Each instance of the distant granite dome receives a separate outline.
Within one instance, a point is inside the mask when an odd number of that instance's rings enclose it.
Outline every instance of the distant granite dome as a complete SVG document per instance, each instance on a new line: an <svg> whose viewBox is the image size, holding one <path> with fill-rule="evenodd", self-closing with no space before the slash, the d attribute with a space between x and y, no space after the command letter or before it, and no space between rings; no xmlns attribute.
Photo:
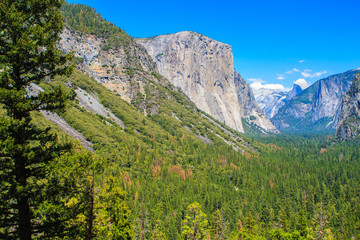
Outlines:
<svg viewBox="0 0 360 240"><path fill-rule="evenodd" d="M304 90L305 88L297 84L294 84L293 87L288 93L286 97L286 100L290 100Z"/></svg>
<svg viewBox="0 0 360 240"><path fill-rule="evenodd" d="M341 140L348 139L352 139L360 134L360 75L358 74L355 78L350 87L349 91L344 94L342 101L341 108L338 119L338 124L336 134Z"/></svg>
<svg viewBox="0 0 360 240"><path fill-rule="evenodd" d="M243 123L243 119L262 128L266 131L273 132L277 132L277 130L266 116L260 110L257 105L249 84L234 70L234 66L232 50L231 46L214 40L198 33L186 31L173 34L157 36L152 38L136 39L136 41L144 47L155 62L158 68L159 72L173 84L178 87L195 103L198 108L214 117L214 118L239 131L244 133Z"/></svg>

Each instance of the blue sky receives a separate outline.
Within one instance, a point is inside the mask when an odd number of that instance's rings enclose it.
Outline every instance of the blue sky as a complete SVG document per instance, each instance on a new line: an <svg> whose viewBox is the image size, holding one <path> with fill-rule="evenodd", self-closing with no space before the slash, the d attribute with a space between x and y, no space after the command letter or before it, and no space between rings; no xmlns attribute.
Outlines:
<svg viewBox="0 0 360 240"><path fill-rule="evenodd" d="M263 85L268 84L279 84L270 86L290 88L296 80L312 84L317 80L329 75L360 67L360 0L244 0L232 1L228 0L216 1L198 1L194 0L172 1L148 1L139 0L135 1L103 0L69 0L70 3L81 3L89 5L94 8L107 19L123 29L130 35L134 37L148 37L188 30L198 32L214 39L231 45L233 49L235 68L249 83L256 82Z"/></svg>

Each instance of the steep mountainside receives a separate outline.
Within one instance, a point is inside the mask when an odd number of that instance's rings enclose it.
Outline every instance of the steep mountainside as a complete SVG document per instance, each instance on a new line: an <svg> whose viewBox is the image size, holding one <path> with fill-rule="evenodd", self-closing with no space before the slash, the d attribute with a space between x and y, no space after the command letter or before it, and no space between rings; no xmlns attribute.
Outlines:
<svg viewBox="0 0 360 240"><path fill-rule="evenodd" d="M337 124L337 120L340 108L342 97L345 92L349 90L351 83L356 75L360 70L350 70L350 71L340 74L333 75L318 81L293 98L284 105L272 119L271 119L275 126L282 131L292 132L303 131L334 131Z"/></svg>
<svg viewBox="0 0 360 240"><path fill-rule="evenodd" d="M338 119L338 124L336 134L340 139L350 139L355 137L360 134L360 75L357 75L351 85L349 91L344 94L342 101L341 108Z"/></svg>
<svg viewBox="0 0 360 240"><path fill-rule="evenodd" d="M172 137L178 131L175 126L179 125L184 130L207 144L214 144L219 141L228 146L238 151L243 151L253 148L245 142L242 137L224 126L223 124L200 112L190 100L167 80L158 73L155 65L145 49L139 45L127 34L115 26L102 20L101 16L88 6L64 4L63 9L66 27L61 36L61 40L58 47L65 52L73 52L76 57L77 68L111 91L114 98L120 98L135 107L144 117L140 117L133 113L140 120L147 116L158 124L164 125L167 131L170 125ZM154 130L145 133L139 127L129 126L123 118L123 113L116 114L109 110L109 105L102 106L103 102L92 87L82 86L84 81L78 80L77 84L72 81L66 83L68 87L74 89L80 106L93 113L102 116L106 122L114 123L124 129L130 128L140 135L151 135L153 131L161 135L160 127L153 127ZM89 22L93 19L97 19L101 23L95 23L84 26L77 26L78 22L73 19L83 19L83 22ZM106 32L112 32L112 36L107 36ZM84 78L77 75L77 78L84 79ZM218 130L212 129L211 125ZM176 124L172 123L175 119Z"/></svg>
<svg viewBox="0 0 360 240"><path fill-rule="evenodd" d="M209 38L198 33L185 31L174 34L157 36L152 38L142 39L135 39L138 43L145 47L149 54L156 63L160 74L167 78L171 83L178 87L195 103L198 108L214 117L218 120L239 131L244 133L242 118L244 118L251 124L256 125L270 132L276 132L277 130L257 106L251 90L249 86L234 69L232 47L228 45Z"/></svg>

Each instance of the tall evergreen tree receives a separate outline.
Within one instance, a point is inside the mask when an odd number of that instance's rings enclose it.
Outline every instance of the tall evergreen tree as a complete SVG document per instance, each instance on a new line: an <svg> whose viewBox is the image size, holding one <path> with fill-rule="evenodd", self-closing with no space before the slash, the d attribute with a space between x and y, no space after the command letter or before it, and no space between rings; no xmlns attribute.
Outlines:
<svg viewBox="0 0 360 240"><path fill-rule="evenodd" d="M218 209L212 214L211 223L211 227L213 238L214 239L218 240L227 238L226 231L226 224L223 216L221 211Z"/></svg>
<svg viewBox="0 0 360 240"><path fill-rule="evenodd" d="M183 239L189 240L206 239L209 237L208 222L206 218L207 217L205 213L201 210L201 207L199 203L196 202L191 204L187 207L187 210L185 218L183 221L182 233L181 234Z"/></svg>
<svg viewBox="0 0 360 240"><path fill-rule="evenodd" d="M65 65L72 56L64 54L57 49L56 44L59 40L63 25L59 9L64 1L60 0L1 0L0 8L0 102L6 110L6 117L2 117L0 121L0 181L1 215L0 222L2 230L0 232L7 238L19 238L23 240L28 240L36 236L48 236L44 233L50 228L41 226L42 221L34 218L40 204L45 201L51 201L51 197L42 194L46 186L48 171L48 164L68 150L69 146L59 145L56 136L49 133L49 129L44 130L37 127L31 122L31 112L42 110L60 110L64 108L69 97L61 88L56 88L51 92L42 92L38 94L31 94L31 83L42 81L46 78L71 73L72 66ZM55 219L51 219L55 226Z"/></svg>

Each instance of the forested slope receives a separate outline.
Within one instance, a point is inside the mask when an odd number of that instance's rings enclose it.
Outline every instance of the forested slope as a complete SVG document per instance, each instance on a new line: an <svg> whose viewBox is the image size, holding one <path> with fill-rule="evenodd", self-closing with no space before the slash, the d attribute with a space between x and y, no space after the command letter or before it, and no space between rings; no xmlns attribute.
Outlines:
<svg viewBox="0 0 360 240"><path fill-rule="evenodd" d="M143 230L148 238L159 231L170 239L180 239L186 228L186 214L200 208L207 217L203 219L209 221L204 226L204 234L214 234L217 227L216 219L221 219L221 234L238 239L247 236L251 239L264 237L270 239L275 237L297 239L301 236L308 237L320 235L339 238L359 235L359 181L359 150L356 144L349 143L333 144L333 140L322 136L316 137L284 136L263 138L249 141L257 147L258 153L249 150L243 153L220 141L206 144L181 125L181 121L171 115L177 105L177 115L181 120L184 115L190 122L201 121L208 126L202 130L208 133L219 128L205 119L192 108L187 108L175 102L173 107L168 101L159 114L145 117L132 106L122 100L100 84L79 72L75 72L69 79L59 78L43 86L44 90L52 85L63 84L71 85L73 89L80 88L96 97L118 117L126 125L125 129L99 115L87 111L74 102L70 108L61 116L93 143L98 156L104 159L103 172L95 177L98 189L107 178L116 178L122 190L127 192L126 203L131 210L130 218L139 239Z"/></svg>

